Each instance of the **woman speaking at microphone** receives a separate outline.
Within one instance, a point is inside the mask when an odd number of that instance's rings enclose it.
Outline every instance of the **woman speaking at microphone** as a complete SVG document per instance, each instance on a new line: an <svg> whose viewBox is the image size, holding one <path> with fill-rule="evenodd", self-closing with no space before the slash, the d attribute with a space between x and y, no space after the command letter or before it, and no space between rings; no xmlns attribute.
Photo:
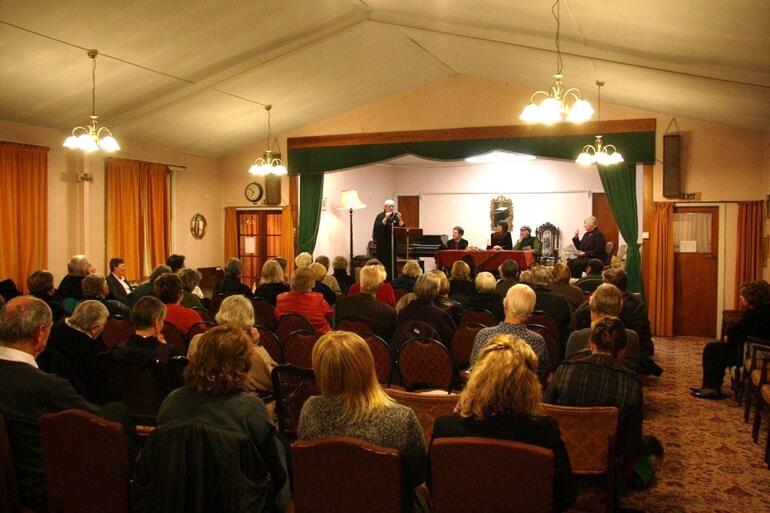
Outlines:
<svg viewBox="0 0 770 513"><path fill-rule="evenodd" d="M393 226L404 226L404 222L399 212L396 211L395 202L391 199L387 199L384 203L384 209L376 217L374 223L372 237L376 245L376 254L378 259L385 267L388 281L393 280L393 254L391 241L392 237L392 230Z"/></svg>

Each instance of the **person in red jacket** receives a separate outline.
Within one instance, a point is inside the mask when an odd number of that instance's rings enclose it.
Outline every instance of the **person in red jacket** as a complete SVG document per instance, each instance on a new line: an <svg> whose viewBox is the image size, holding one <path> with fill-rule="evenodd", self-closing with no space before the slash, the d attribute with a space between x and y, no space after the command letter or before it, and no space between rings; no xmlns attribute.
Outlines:
<svg viewBox="0 0 770 513"><path fill-rule="evenodd" d="M298 314L303 316L313 327L317 334L322 334L331 330L330 321L332 320L334 311L324 299L321 293L312 291L315 284L315 275L309 268L300 268L294 274L291 281L291 291L283 293L277 296L275 314L277 320L288 314Z"/></svg>

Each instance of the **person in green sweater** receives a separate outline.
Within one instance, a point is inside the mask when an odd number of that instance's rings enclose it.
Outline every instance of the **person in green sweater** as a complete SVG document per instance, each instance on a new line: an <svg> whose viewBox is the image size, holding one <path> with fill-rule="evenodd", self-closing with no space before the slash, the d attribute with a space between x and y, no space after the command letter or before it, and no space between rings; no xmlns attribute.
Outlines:
<svg viewBox="0 0 770 513"><path fill-rule="evenodd" d="M515 250L522 250L529 249L533 251L536 256L540 256L542 248L542 244L536 237L532 235L530 226L524 225L520 229L520 236L513 248Z"/></svg>

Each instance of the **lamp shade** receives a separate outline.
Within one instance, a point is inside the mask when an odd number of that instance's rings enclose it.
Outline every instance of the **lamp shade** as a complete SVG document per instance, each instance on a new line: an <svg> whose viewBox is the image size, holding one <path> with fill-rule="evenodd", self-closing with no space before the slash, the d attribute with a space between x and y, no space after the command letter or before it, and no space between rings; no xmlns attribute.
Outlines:
<svg viewBox="0 0 770 513"><path fill-rule="evenodd" d="M359 198L357 190L346 190L342 191L341 196L341 206L338 208L345 209L359 209L367 207Z"/></svg>

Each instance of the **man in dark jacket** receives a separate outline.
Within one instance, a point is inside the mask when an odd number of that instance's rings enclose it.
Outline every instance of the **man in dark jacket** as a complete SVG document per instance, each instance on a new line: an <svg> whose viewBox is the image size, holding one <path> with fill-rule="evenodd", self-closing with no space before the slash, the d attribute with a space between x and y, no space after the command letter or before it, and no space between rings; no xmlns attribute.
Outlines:
<svg viewBox="0 0 770 513"><path fill-rule="evenodd" d="M568 261L573 278L580 278L588 262L594 258L598 259L606 263L607 259L606 248L606 241L604 236L598 228L595 216L590 216L584 220L584 226L585 232L582 238L578 239L579 232L577 229L572 240L575 247L578 251L578 259Z"/></svg>
<svg viewBox="0 0 770 513"><path fill-rule="evenodd" d="M550 287L552 280L552 273L549 268L542 266L537 266L532 269L532 285L536 294L536 299L535 310L542 311L546 313L557 322L559 329L557 336L563 353L568 338L574 327L574 315L571 307L566 297L562 294L551 291Z"/></svg>

